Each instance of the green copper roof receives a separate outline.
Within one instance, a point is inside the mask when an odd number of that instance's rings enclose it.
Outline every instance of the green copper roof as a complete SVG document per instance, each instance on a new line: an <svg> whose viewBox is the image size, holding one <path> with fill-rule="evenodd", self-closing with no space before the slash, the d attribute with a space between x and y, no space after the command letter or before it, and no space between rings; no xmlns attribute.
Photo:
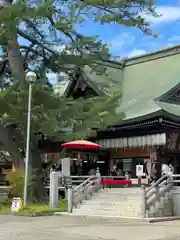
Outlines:
<svg viewBox="0 0 180 240"><path fill-rule="evenodd" d="M149 114L156 111L160 110L166 104L160 104L156 99L167 92L175 86L180 82L180 54L174 55L157 59L125 67L124 71L124 75L123 94L122 101L120 109L124 111L127 119L133 118Z"/></svg>
<svg viewBox="0 0 180 240"><path fill-rule="evenodd" d="M96 84L98 88L105 92L106 93L111 93L117 91L118 91L117 86L120 88L124 77L123 70L120 64L117 63L110 67L108 67L107 65L105 74L101 75L98 75L94 72L93 72L91 68L87 66L84 69L84 71L88 78Z"/></svg>
<svg viewBox="0 0 180 240"><path fill-rule="evenodd" d="M104 89L106 93L117 91L121 91L122 97L120 105L118 111L125 113L125 120L128 120L143 116L156 112L160 110L164 110L175 115L180 116L180 105L170 104L162 101L161 96L165 96L170 90L180 83L180 46L176 46L171 48L155 52L150 54L135 58L127 59L120 63L115 62L115 63L105 67L107 67L107 73L100 76L91 71L90 67L85 67L84 71L86 75L89 79L100 87ZM107 86L103 86L104 83L108 83Z"/></svg>

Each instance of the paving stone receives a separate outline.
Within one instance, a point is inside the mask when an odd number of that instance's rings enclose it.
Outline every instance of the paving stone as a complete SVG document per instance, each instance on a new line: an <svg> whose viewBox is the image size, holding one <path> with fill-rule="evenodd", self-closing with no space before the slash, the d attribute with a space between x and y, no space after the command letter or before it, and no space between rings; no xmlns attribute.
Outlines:
<svg viewBox="0 0 180 240"><path fill-rule="evenodd" d="M54 216L32 218L28 217L10 216L4 216L0 215L0 240L36 240L34 239L43 240L59 240L57 239L69 240L121 240L119 239L134 240L180 240L180 234L179 230L180 226L180 221L176 221L165 223L161 223L149 224L145 222L134 222L126 220L122 221L102 219L93 219L74 217L68 217L62 216L58 217Z"/></svg>

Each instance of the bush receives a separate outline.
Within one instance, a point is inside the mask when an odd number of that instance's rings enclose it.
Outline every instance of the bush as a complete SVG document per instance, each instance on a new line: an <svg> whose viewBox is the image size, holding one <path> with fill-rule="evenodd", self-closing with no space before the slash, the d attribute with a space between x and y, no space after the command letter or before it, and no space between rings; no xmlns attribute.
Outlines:
<svg viewBox="0 0 180 240"><path fill-rule="evenodd" d="M57 208L53 209L55 208L51 208L50 209L49 204L42 204L38 203L40 204L35 203L33 204L29 204L25 207L21 209L21 212L31 214L45 214L57 212L63 212L67 211L67 201L65 200L60 200Z"/></svg>
<svg viewBox="0 0 180 240"><path fill-rule="evenodd" d="M8 193L8 198L18 197L22 197L23 195L24 179L24 171L22 169L18 169L15 171L11 171L7 174L6 178L9 183L10 187Z"/></svg>
<svg viewBox="0 0 180 240"><path fill-rule="evenodd" d="M67 211L67 201L65 200L60 200L59 203L58 208L54 209L49 207L49 204L29 204L21 209L20 212L16 213L11 213L13 214L17 214L21 213L28 214L32 214L39 215L52 213L57 212L62 212ZM11 211L11 201L9 200L5 200L7 201L0 201L0 214L6 213L10 213Z"/></svg>

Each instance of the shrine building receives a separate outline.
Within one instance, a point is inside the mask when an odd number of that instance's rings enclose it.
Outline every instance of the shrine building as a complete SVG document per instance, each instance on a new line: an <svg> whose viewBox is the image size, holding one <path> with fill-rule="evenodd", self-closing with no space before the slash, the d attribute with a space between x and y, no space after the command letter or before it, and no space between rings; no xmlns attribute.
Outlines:
<svg viewBox="0 0 180 240"><path fill-rule="evenodd" d="M65 91L66 96L75 98L96 96L107 93L107 89L103 89L100 84L102 81L110 81L112 79L119 83L119 89L122 94L122 99L118 111L123 112L125 116L123 120L117 124L97 133L97 136L92 140L103 146L104 150L96 160L96 166L99 166L103 175L106 175L109 168L116 163L120 164L123 169L129 169L133 178L136 178L136 164L146 164L149 172L153 162L154 162L160 175L161 164L166 162L173 164L176 173L180 173L180 45L147 54L123 60L119 62L115 61L107 61L103 63L106 68L106 74L100 75L95 74L88 66L77 70L77 72L70 81ZM52 150L49 144L46 149L51 153L60 150ZM90 156L86 159L83 162L94 161ZM55 147L55 142L50 144ZM112 85L112 92L114 90Z"/></svg>

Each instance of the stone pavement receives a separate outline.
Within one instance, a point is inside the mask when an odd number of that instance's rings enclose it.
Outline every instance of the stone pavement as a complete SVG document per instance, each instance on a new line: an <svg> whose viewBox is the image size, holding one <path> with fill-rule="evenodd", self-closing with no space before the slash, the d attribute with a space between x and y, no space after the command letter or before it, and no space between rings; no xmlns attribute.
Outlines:
<svg viewBox="0 0 180 240"><path fill-rule="evenodd" d="M175 221L163 223L156 223L152 224L140 222L134 222L126 220L112 220L94 219L90 218L88 219L76 217L57 216L47 217L41 217L33 218L13 216L4 216L0 215L0 240L37 240L56 240L60 239L65 240L118 240L122 239L129 240L173 240L180 239L180 221Z"/></svg>

